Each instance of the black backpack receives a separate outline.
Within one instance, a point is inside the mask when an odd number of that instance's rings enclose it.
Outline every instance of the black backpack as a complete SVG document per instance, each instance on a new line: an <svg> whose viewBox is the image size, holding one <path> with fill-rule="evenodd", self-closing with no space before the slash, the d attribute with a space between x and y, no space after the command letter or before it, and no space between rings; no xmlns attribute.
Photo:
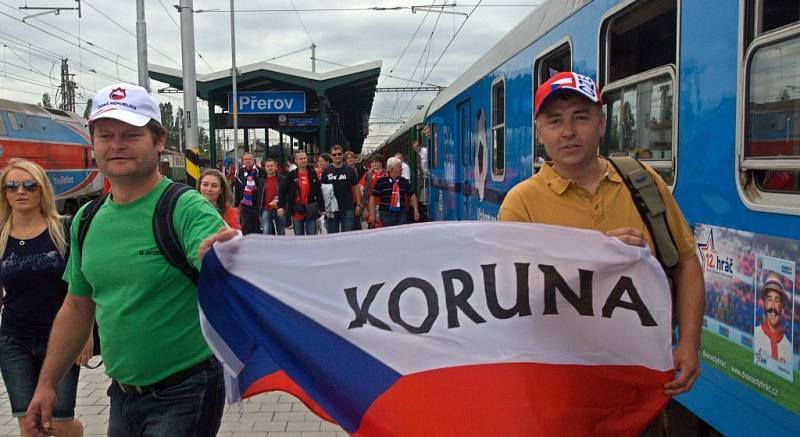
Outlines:
<svg viewBox="0 0 800 437"><path fill-rule="evenodd" d="M199 272L189 261L181 245L173 223L174 210L180 196L193 188L181 183L172 182L161 195L156 205L152 221L153 234L158 248L166 260L190 279L196 287L199 277ZM89 203L79 218L79 224L77 236L79 250L81 251L92 220L110 193L106 193Z"/></svg>

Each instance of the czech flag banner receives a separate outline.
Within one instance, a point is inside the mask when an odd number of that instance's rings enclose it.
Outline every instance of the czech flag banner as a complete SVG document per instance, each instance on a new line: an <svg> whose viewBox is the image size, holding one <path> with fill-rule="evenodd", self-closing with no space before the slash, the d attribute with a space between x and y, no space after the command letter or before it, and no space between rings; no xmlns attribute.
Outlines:
<svg viewBox="0 0 800 437"><path fill-rule="evenodd" d="M671 347L671 296L665 273L646 248L629 246L595 231L519 223L455 222L419 224L340 234L293 238L253 235L216 244L203 260L199 289L202 328L208 343L225 368L227 398L231 402L273 390L284 390L300 398L312 411L357 436L424 436L639 435L668 401L662 386L673 378Z"/></svg>

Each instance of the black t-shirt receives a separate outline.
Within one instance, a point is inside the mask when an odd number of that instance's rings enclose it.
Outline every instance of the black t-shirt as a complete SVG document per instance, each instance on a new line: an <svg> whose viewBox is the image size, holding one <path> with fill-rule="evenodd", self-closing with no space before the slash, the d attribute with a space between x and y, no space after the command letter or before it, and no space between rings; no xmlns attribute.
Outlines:
<svg viewBox="0 0 800 437"><path fill-rule="evenodd" d="M332 184L339 209L340 211L353 208L354 204L352 189L353 186L358 184L358 179L355 172L351 167L344 165L339 168L329 165L323 172L321 180L321 184Z"/></svg>
<svg viewBox="0 0 800 437"><path fill-rule="evenodd" d="M65 298L68 286L61 278L65 268L66 262L59 254L50 237L49 232L45 230L42 234L21 244L19 240L9 236L6 247L0 266L0 282L5 292L0 329L0 335L13 336L48 336L55 317Z"/></svg>

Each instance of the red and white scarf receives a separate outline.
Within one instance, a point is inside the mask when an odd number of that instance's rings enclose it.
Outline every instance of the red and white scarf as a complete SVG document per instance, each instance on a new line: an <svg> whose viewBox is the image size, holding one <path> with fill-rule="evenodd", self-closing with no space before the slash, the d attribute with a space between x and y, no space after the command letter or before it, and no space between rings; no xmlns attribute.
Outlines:
<svg viewBox="0 0 800 437"><path fill-rule="evenodd" d="M772 330L772 329L766 321L761 325L762 332L766 335L770 342L771 350L771 358L775 360L779 360L778 351L778 345L783 338L784 334L780 325L776 330Z"/></svg>

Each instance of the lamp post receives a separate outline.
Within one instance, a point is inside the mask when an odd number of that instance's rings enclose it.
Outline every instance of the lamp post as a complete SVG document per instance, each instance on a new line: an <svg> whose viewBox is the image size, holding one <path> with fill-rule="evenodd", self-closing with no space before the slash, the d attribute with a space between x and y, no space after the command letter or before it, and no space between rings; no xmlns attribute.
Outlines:
<svg viewBox="0 0 800 437"><path fill-rule="evenodd" d="M232 99L233 131L234 147L233 151L234 165L238 170L238 152L237 148L238 138L238 105L237 82L238 70L236 64L235 35L235 23L234 0L230 0L230 17L231 39L231 55L232 63L231 71L232 81Z"/></svg>
<svg viewBox="0 0 800 437"><path fill-rule="evenodd" d="M185 142L180 146L183 153L188 147L189 149L198 146L197 137L197 109L196 98L197 94L196 83L195 51L194 40L193 15L193 0L180 0L180 12L183 79Z"/></svg>

